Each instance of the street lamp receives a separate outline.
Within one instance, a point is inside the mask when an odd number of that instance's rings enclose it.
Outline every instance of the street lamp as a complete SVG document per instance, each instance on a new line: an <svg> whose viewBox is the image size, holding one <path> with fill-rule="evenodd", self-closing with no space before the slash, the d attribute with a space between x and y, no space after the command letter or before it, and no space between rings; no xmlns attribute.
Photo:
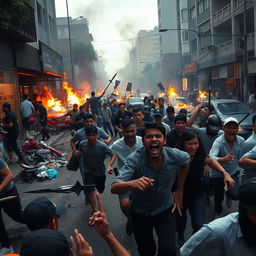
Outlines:
<svg viewBox="0 0 256 256"><path fill-rule="evenodd" d="M248 57L247 54L247 40L246 21L246 0L245 0L244 7L244 34L212 34L200 33L199 31L192 29L173 28L167 29L159 29L159 32L176 31L188 31L196 33L197 37L199 38L205 36L212 36L231 37L242 37L243 39L243 70L242 68L243 74L243 81L241 89L242 89L242 97L244 102L246 102L247 95L245 93L247 90L248 69L247 64ZM209 105L210 103L210 94L211 86L209 83ZM210 75L211 77L211 73L210 71ZM210 70L211 72L211 67Z"/></svg>

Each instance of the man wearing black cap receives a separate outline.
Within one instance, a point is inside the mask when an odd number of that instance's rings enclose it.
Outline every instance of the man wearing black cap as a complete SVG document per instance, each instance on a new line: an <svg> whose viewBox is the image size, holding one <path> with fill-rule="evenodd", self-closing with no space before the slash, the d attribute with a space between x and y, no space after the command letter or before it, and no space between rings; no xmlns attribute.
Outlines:
<svg viewBox="0 0 256 256"><path fill-rule="evenodd" d="M239 212L232 213L223 218L218 219L204 226L187 241L181 249L181 256L204 255L246 256L252 256L256 255L256 179L247 180L240 188L239 195Z"/></svg>
<svg viewBox="0 0 256 256"><path fill-rule="evenodd" d="M19 135L20 130L19 127L16 114L11 109L11 104L9 103L4 103L3 106L3 112L5 112L5 116L3 120L4 124L4 128L8 133L6 136L7 148L9 155L9 161L12 162L13 160L13 152L15 152L19 159L19 162L22 162L23 158L17 144L17 139Z"/></svg>
<svg viewBox="0 0 256 256"><path fill-rule="evenodd" d="M173 106L168 106L166 110L167 115L163 118L163 122L169 125L170 129L174 129L174 121L175 111Z"/></svg>
<svg viewBox="0 0 256 256"><path fill-rule="evenodd" d="M175 128L167 134L166 139L166 146L174 148L175 146L179 141L181 137L186 129L187 123L187 117L183 114L179 114L175 116L174 120L174 124Z"/></svg>
<svg viewBox="0 0 256 256"><path fill-rule="evenodd" d="M58 229L58 218L63 215L66 211L65 207L62 205L54 205L48 198L44 197L39 197L28 204L24 210L24 219L26 224L31 231L32 231L43 228L56 229Z"/></svg>
<svg viewBox="0 0 256 256"><path fill-rule="evenodd" d="M171 130L168 124L164 123L163 120L164 113L160 108L156 108L158 109L155 109L153 114L154 120L155 122L164 126L165 128L166 136Z"/></svg>
<svg viewBox="0 0 256 256"><path fill-rule="evenodd" d="M70 256L70 248L69 244L67 240L62 233L56 230L46 229L39 229L27 235L23 240L23 242L20 253L21 256L54 256L58 255L59 256Z"/></svg>

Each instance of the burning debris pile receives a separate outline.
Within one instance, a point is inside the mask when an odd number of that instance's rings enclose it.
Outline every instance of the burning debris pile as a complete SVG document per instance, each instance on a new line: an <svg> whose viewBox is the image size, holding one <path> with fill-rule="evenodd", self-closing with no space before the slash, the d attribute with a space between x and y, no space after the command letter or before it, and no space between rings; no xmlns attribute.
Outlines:
<svg viewBox="0 0 256 256"><path fill-rule="evenodd" d="M38 100L43 102L43 105L49 110L55 112L64 112L68 110L66 109L70 107L74 104L83 105L86 101L86 99L90 97L88 93L85 94L84 97L81 96L72 89L74 88L69 87L68 82L64 81L62 85L66 92L66 102L63 102L54 97L53 96L46 86L43 89L41 96L38 97Z"/></svg>

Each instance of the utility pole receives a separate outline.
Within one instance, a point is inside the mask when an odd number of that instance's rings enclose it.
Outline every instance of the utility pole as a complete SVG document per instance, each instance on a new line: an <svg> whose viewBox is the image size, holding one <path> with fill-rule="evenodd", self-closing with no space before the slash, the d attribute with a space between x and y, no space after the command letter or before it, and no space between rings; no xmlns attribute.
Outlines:
<svg viewBox="0 0 256 256"><path fill-rule="evenodd" d="M69 12L68 4L68 0L66 0L67 17L68 30L69 44L70 55L71 69L72 87L75 88L74 70L73 60L72 47L71 36L70 27Z"/></svg>
<svg viewBox="0 0 256 256"><path fill-rule="evenodd" d="M244 4L243 21L243 33L244 31L243 40L243 75L242 92L242 98L245 104L247 102L248 86L248 60L247 43L247 22L246 18L247 0L244 0Z"/></svg>

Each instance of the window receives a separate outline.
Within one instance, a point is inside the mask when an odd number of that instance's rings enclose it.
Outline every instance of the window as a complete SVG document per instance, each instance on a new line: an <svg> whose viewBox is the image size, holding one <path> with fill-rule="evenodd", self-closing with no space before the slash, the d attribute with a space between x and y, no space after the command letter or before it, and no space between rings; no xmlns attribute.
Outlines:
<svg viewBox="0 0 256 256"><path fill-rule="evenodd" d="M55 31L54 20L50 15L49 18L49 24L50 30L49 28L51 36L54 38L56 37Z"/></svg>
<svg viewBox="0 0 256 256"><path fill-rule="evenodd" d="M182 9L181 12L181 17L182 21L187 21L188 17L188 13L187 9Z"/></svg>
<svg viewBox="0 0 256 256"><path fill-rule="evenodd" d="M191 41L191 49L192 55L196 55L197 53L197 40L195 39Z"/></svg>
<svg viewBox="0 0 256 256"><path fill-rule="evenodd" d="M43 24L43 16L42 9L41 5L37 2L37 11L38 21L42 26Z"/></svg>
<svg viewBox="0 0 256 256"><path fill-rule="evenodd" d="M188 31L182 31L182 37L183 41L188 41L189 40L188 37Z"/></svg>
<svg viewBox="0 0 256 256"><path fill-rule="evenodd" d="M48 25L47 16L46 12L44 8L41 9L43 9L43 13L44 27L47 28L48 28Z"/></svg>
<svg viewBox="0 0 256 256"><path fill-rule="evenodd" d="M195 7L194 7L190 9L190 19L195 19L196 17L196 11Z"/></svg>
<svg viewBox="0 0 256 256"><path fill-rule="evenodd" d="M203 1L204 3L204 10L208 9L210 7L210 3L209 0L205 0Z"/></svg>
<svg viewBox="0 0 256 256"><path fill-rule="evenodd" d="M204 11L204 1L200 1L198 4L198 10L199 14L203 13Z"/></svg>

